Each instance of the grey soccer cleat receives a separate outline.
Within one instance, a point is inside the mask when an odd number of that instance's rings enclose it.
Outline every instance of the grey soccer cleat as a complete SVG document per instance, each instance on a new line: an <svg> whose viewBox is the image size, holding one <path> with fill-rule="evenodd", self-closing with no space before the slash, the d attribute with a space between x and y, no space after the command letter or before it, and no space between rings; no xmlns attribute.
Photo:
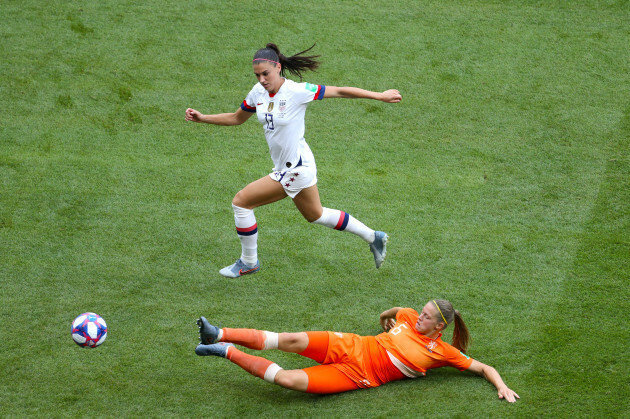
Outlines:
<svg viewBox="0 0 630 419"><path fill-rule="evenodd" d="M195 350L195 353L200 356L217 356L225 358L227 357L228 348L234 346L234 344L222 342L206 345L202 344L198 345Z"/></svg>
<svg viewBox="0 0 630 419"><path fill-rule="evenodd" d="M215 343L215 342L218 337L220 330L218 327L210 324L205 317L201 316L197 321L197 323L199 330L199 336L201 344L211 344Z"/></svg>
<svg viewBox="0 0 630 419"><path fill-rule="evenodd" d="M386 256L386 245L388 240L388 236L386 233L379 231L375 231L375 238L373 242L369 246L373 254L377 270L382 264Z"/></svg>
<svg viewBox="0 0 630 419"><path fill-rule="evenodd" d="M226 277L235 278L239 277L243 275L257 273L260 269L260 263L257 259L255 266L251 267L246 264L239 258L234 264L224 268L220 270L220 274Z"/></svg>

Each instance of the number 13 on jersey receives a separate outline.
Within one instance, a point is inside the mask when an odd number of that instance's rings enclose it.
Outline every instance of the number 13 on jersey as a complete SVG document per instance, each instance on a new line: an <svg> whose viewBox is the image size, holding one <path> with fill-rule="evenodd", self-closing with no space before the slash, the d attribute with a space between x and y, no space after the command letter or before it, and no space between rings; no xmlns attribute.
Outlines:
<svg viewBox="0 0 630 419"><path fill-rule="evenodd" d="M274 114L266 113L265 114L265 120L267 124L266 129L270 130L274 130L273 115Z"/></svg>

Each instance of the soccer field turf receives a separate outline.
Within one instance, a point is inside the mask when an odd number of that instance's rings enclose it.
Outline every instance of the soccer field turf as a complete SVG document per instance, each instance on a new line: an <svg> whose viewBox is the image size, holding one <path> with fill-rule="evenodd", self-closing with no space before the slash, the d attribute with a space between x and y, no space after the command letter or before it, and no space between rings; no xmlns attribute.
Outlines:
<svg viewBox="0 0 630 419"><path fill-rule="evenodd" d="M393 1L246 2L4 1L0 5L0 320L0 416L106 417L426 417L629 417L630 159L630 3L626 1ZM302 394L265 383L222 359L196 357L197 317L202 315L224 327L252 327L275 331L331 330L370 335L379 333L378 313L393 306L420 307L430 298L448 298L461 313L473 335L469 355L495 367L521 399L512 405L498 400L494 387L483 379L448 368L430 370L425 378L330 396ZM269 172L272 165L261 128L254 118L239 127L218 127L184 122L187 106L205 113L234 112L256 81L250 64L254 52L271 41L289 55L317 43L313 52L321 55L321 69L304 75L304 81L335 86L356 86L372 90L400 89L404 100L397 105L365 100L326 99L308 106L305 137L316 155L322 205L343 210L391 237L386 263L377 271L367 245L355 236L307 223L288 199L256 210L262 271L240 279L223 279L217 270L233 262L240 252L230 201L240 188ZM90 310L107 320L108 338L100 348L88 350L76 346L69 335L72 319ZM286 369L311 366L312 360L270 350L263 354Z"/></svg>

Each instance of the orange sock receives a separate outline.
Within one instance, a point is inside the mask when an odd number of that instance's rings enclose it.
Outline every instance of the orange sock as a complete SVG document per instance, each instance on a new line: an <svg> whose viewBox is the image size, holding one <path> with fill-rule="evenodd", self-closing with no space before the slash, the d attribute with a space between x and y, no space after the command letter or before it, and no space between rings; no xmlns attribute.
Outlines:
<svg viewBox="0 0 630 419"><path fill-rule="evenodd" d="M223 334L221 338L221 342L228 342L237 344L251 349L260 350L264 349L265 335L263 331L254 329L242 329L222 328Z"/></svg>
<svg viewBox="0 0 630 419"><path fill-rule="evenodd" d="M239 366L249 373L266 381L273 383L275 376L280 369L275 363L264 358L247 354L234 347L230 347L228 351L227 358L232 362Z"/></svg>

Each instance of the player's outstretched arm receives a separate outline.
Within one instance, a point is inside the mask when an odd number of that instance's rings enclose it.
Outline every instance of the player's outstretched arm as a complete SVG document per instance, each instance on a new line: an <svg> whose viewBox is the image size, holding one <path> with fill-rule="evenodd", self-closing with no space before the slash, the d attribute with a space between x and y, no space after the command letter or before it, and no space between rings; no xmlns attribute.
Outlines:
<svg viewBox="0 0 630 419"><path fill-rule="evenodd" d="M185 117L186 121L200 122L218 125L229 126L242 124L250 118L253 113L244 111L240 108L235 112L231 113L216 114L210 115L205 115L194 109L189 108L186 110Z"/></svg>
<svg viewBox="0 0 630 419"><path fill-rule="evenodd" d="M353 87L346 87L326 86L326 89L324 93L324 98L361 98L379 100L388 103L396 103L401 101L402 97L399 91L395 89L387 90L383 92L375 92Z"/></svg>
<svg viewBox="0 0 630 419"><path fill-rule="evenodd" d="M471 365L467 370L483 377L495 386L498 392L498 397L512 403L521 398L515 392L506 386L496 369L490 366L475 360L473 360Z"/></svg>

